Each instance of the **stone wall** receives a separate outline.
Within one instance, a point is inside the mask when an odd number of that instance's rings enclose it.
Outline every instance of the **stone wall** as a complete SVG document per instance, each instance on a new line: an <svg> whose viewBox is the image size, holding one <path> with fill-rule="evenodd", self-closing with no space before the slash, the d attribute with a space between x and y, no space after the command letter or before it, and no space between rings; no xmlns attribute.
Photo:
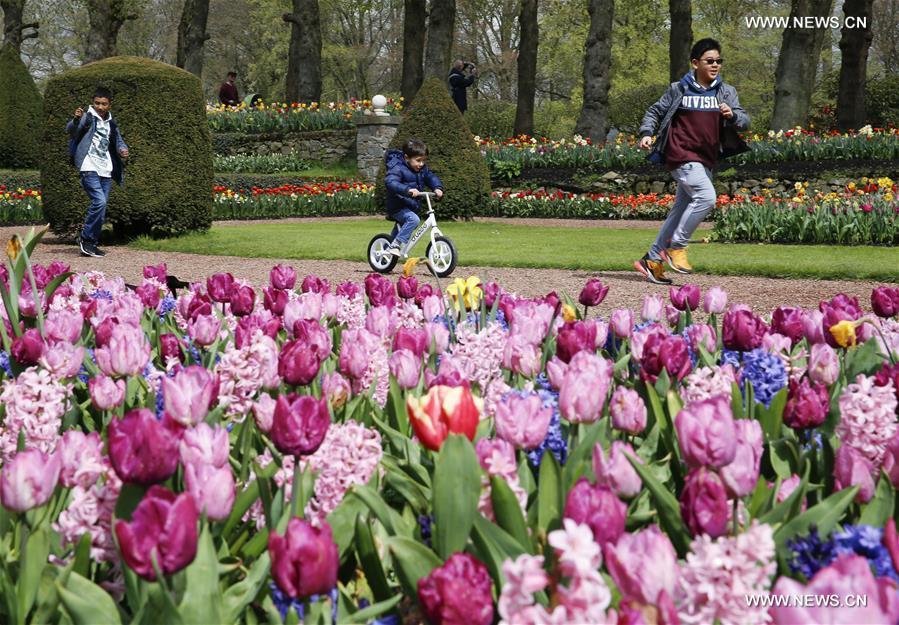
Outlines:
<svg viewBox="0 0 899 625"><path fill-rule="evenodd" d="M356 158L356 128L342 130L332 130L289 133L262 133L253 135L242 133L213 133L213 147L216 155L229 156L247 154L263 155L278 154L295 154L302 159L332 163Z"/></svg>
<svg viewBox="0 0 899 625"><path fill-rule="evenodd" d="M376 181L385 157L385 152L390 142L396 134L398 126L402 118L398 116L357 116L355 121L357 128L356 146L357 164L360 178L367 182L372 183Z"/></svg>

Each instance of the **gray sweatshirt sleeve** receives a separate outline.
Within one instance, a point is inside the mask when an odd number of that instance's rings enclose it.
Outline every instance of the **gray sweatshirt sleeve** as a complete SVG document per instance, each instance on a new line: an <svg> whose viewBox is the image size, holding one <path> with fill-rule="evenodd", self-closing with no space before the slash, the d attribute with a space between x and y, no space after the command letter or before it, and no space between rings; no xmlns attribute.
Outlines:
<svg viewBox="0 0 899 625"><path fill-rule="evenodd" d="M726 102L731 108L734 114L733 118L726 121L739 131L744 131L748 129L750 125L750 117L740 103L735 89L731 88L727 93L725 98Z"/></svg>
<svg viewBox="0 0 899 625"><path fill-rule="evenodd" d="M639 131L639 136L651 136L655 135L668 110L671 106L677 94L677 89L676 84L672 84L658 101L649 107L645 114L640 126Z"/></svg>

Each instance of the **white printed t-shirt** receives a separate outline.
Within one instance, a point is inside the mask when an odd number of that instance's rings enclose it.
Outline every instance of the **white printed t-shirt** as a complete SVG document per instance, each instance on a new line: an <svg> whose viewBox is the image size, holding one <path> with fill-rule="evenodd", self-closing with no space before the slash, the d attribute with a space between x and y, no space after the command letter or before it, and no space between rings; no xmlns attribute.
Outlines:
<svg viewBox="0 0 899 625"><path fill-rule="evenodd" d="M113 166L112 159L109 151L111 120L111 112L105 120L90 106L88 112L96 118L95 130L90 147L79 171L86 172L91 171L95 172L101 177L111 177Z"/></svg>

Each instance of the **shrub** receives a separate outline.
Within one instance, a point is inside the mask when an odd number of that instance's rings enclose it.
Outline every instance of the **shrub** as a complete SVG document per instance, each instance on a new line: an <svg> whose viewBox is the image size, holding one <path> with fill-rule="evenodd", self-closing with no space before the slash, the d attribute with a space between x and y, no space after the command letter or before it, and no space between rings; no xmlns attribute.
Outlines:
<svg viewBox="0 0 899 625"><path fill-rule="evenodd" d="M872 125L882 127L890 125L899 126L899 76L893 75L869 80L866 85L866 99L867 117Z"/></svg>
<svg viewBox="0 0 899 625"><path fill-rule="evenodd" d="M446 195L438 207L441 218L470 218L489 198L491 190L488 167L477 146L466 122L450 98L444 80L432 78L425 81L414 99L415 104L407 112L388 148L399 148L411 137L419 138L428 144L430 152L429 167L436 173L443 183ZM384 166L382 162L378 178L375 200L377 206L384 206L386 201L384 182Z"/></svg>
<svg viewBox="0 0 899 625"><path fill-rule="evenodd" d="M11 44L6 44L0 50L0 83L3 87L0 91L0 167L17 168L35 167L39 161L39 133L42 98L27 68L22 61L18 52Z"/></svg>
<svg viewBox="0 0 899 625"><path fill-rule="evenodd" d="M112 57L65 73L50 80L46 88L41 173L45 212L54 231L64 235L74 235L83 221L87 202L79 183L78 173L68 162L68 136L64 128L78 106L87 107L98 84L106 86L113 92L113 115L130 150L124 187L113 186L107 212L107 222L111 223L117 238L131 238L141 235L160 237L178 235L191 230L208 229L212 219L212 149L201 83L196 76L178 68L145 58L131 57Z"/></svg>
<svg viewBox="0 0 899 625"><path fill-rule="evenodd" d="M622 90L610 94L610 114L612 126L623 132L636 133L639 127L646 110L664 94L669 85L665 84L642 85Z"/></svg>
<svg viewBox="0 0 899 625"><path fill-rule="evenodd" d="M483 138L490 137L500 140L512 136L514 129L515 104L499 100L489 100L479 99L470 101L465 117L472 133Z"/></svg>

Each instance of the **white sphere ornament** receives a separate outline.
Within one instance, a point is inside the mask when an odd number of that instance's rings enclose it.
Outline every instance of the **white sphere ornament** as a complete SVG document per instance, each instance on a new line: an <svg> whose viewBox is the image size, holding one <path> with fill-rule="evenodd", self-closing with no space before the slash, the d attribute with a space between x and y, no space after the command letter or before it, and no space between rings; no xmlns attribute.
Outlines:
<svg viewBox="0 0 899 625"><path fill-rule="evenodd" d="M372 106L376 115L389 115L384 110L387 104L387 100L385 96L379 94L372 97Z"/></svg>

